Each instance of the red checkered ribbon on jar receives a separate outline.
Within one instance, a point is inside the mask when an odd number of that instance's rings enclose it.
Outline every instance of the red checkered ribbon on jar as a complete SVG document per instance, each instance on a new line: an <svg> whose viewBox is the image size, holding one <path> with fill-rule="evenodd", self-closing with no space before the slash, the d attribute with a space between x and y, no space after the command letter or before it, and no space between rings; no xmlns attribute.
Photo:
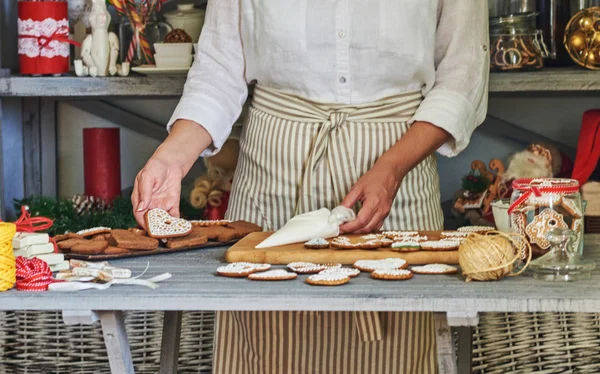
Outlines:
<svg viewBox="0 0 600 374"><path fill-rule="evenodd" d="M538 178L539 179L527 178L523 179L518 179L512 182L513 190L523 192L510 206L508 212L510 215L516 209L526 202L532 194L538 198L544 194L557 194L562 195L576 193L579 191L579 184L576 180L566 179Z"/></svg>

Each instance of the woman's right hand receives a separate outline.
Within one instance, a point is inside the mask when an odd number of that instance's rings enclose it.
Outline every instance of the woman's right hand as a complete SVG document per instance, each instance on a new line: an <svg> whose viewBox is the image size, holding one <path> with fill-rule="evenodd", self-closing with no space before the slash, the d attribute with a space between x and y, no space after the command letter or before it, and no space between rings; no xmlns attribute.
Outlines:
<svg viewBox="0 0 600 374"><path fill-rule="evenodd" d="M131 199L135 218L140 226L146 228L144 216L149 209L160 208L166 210L171 216L179 217L179 211L181 188L181 182L184 176L178 167L175 167L164 159L154 156L148 160L144 167L138 174L135 180Z"/></svg>

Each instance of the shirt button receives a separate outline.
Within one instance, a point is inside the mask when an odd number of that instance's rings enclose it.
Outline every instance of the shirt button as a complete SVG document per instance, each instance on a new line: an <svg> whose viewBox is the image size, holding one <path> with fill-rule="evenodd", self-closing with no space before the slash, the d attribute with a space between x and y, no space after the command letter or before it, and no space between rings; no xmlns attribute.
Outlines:
<svg viewBox="0 0 600 374"><path fill-rule="evenodd" d="M346 83L346 78L342 76L342 77L339 78L339 82L343 84Z"/></svg>
<svg viewBox="0 0 600 374"><path fill-rule="evenodd" d="M338 33L338 37L341 39L345 37L346 33L345 35L345 31L341 30Z"/></svg>
<svg viewBox="0 0 600 374"><path fill-rule="evenodd" d="M483 47L483 51L487 51L488 49L487 45L483 45L482 49Z"/></svg>

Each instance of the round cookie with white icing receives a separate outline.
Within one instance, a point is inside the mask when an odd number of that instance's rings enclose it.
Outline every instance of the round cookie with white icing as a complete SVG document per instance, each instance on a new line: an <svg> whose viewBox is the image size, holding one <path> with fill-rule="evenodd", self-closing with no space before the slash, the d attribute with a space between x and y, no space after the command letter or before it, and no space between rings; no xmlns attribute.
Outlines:
<svg viewBox="0 0 600 374"><path fill-rule="evenodd" d="M271 270L262 272L258 272L248 275L248 279L260 281L276 281L296 279L298 274L281 269L276 270Z"/></svg>
<svg viewBox="0 0 600 374"><path fill-rule="evenodd" d="M448 251L457 250L460 245L460 240L456 240L442 239L444 240L433 241L421 242L420 244L422 249L426 251Z"/></svg>
<svg viewBox="0 0 600 374"><path fill-rule="evenodd" d="M340 273L328 273L326 274L317 274L309 276L306 280L306 283L313 285L326 286L336 286L345 284L350 281L350 276Z"/></svg>
<svg viewBox="0 0 600 374"><path fill-rule="evenodd" d="M403 252L413 252L420 251L421 247L419 242L407 240L408 241L398 241L393 243L392 246L392 251Z"/></svg>
<svg viewBox="0 0 600 374"><path fill-rule="evenodd" d="M330 244L329 243L326 239L322 238L315 238L308 241L304 244L304 247L308 249L325 249L329 248Z"/></svg>
<svg viewBox="0 0 600 374"><path fill-rule="evenodd" d="M365 272L371 272L378 269L404 269L408 267L408 264L405 260L397 258L385 258L387 259L375 260L359 260L354 263L353 266L355 268Z"/></svg>
<svg viewBox="0 0 600 374"><path fill-rule="evenodd" d="M405 280L409 279L413 277L413 273L409 270L401 269L378 269L371 272L371 277L375 279L384 280Z"/></svg>
<svg viewBox="0 0 600 374"><path fill-rule="evenodd" d="M413 273L420 274L436 275L441 274L454 274L458 272L458 270L456 267L444 264L430 264L422 266L413 266L411 269Z"/></svg>
<svg viewBox="0 0 600 374"><path fill-rule="evenodd" d="M456 239L461 238L465 238L471 233L464 231L442 231L441 233L441 237L444 238L449 238Z"/></svg>
<svg viewBox="0 0 600 374"><path fill-rule="evenodd" d="M294 262L287 265L288 268L294 272L300 274L315 274L319 272L328 268L328 266L320 264L317 264L309 262Z"/></svg>
<svg viewBox="0 0 600 374"><path fill-rule="evenodd" d="M475 233L482 234L495 230L495 228L490 226L465 226L457 229L458 232Z"/></svg>
<svg viewBox="0 0 600 374"><path fill-rule="evenodd" d="M217 269L217 274L222 276L236 278L244 278L248 276L253 273L258 272L257 267L250 263L232 263L218 268Z"/></svg>
<svg viewBox="0 0 600 374"><path fill-rule="evenodd" d="M329 268L327 269L322 271L317 274L342 274L351 277L355 277L359 275L361 271L355 268Z"/></svg>

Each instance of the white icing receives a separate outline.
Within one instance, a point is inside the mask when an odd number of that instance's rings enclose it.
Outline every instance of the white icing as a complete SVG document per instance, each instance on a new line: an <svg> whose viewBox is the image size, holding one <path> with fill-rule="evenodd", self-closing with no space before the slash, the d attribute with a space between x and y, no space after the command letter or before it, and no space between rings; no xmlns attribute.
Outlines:
<svg viewBox="0 0 600 374"><path fill-rule="evenodd" d="M80 235L84 235L88 233L99 231L110 231L111 229L112 228L104 227L94 227L96 228L92 228L79 231L75 234Z"/></svg>
<svg viewBox="0 0 600 374"><path fill-rule="evenodd" d="M386 258L388 259L376 260L359 260L354 263L354 267L361 268L370 270L381 269L390 269L399 268L405 265L406 261L402 259L396 258Z"/></svg>
<svg viewBox="0 0 600 374"><path fill-rule="evenodd" d="M297 276L296 274L282 269L275 269L277 270L272 270L256 273L250 274L247 278L254 279L266 279L289 278L296 278Z"/></svg>
<svg viewBox="0 0 600 374"><path fill-rule="evenodd" d="M220 273L228 273L241 274L256 271L256 268L252 266L236 266L226 265L228 266L224 266L217 268L217 272Z"/></svg>
<svg viewBox="0 0 600 374"><path fill-rule="evenodd" d="M147 213L148 228L149 234L160 236L180 236L189 233L192 229L192 224L184 219L173 217L164 210L156 208L151 210Z"/></svg>
<svg viewBox="0 0 600 374"><path fill-rule="evenodd" d="M327 266L323 265L306 262L295 262L287 265L287 267L293 271L298 272L315 272L323 270L328 268Z"/></svg>
<svg viewBox="0 0 600 374"><path fill-rule="evenodd" d="M362 236L361 235L361 239L368 240L376 240L381 238L381 236L376 234L370 234Z"/></svg>
<svg viewBox="0 0 600 374"><path fill-rule="evenodd" d="M387 236L396 236L400 237L405 236L417 236L419 233L416 231L386 231L382 233Z"/></svg>
<svg viewBox="0 0 600 374"><path fill-rule="evenodd" d="M233 222L230 220L190 220L189 222L193 224L196 224L202 226L206 226L231 223Z"/></svg>
<svg viewBox="0 0 600 374"><path fill-rule="evenodd" d="M400 248L415 247L419 247L420 249L420 245L418 242L414 241L398 241L400 242L395 242L392 244L392 248Z"/></svg>
<svg viewBox="0 0 600 374"><path fill-rule="evenodd" d="M416 235L418 236L398 236L391 238L395 241L416 241L418 242L425 241L429 240L427 236L420 236Z"/></svg>
<svg viewBox="0 0 600 374"><path fill-rule="evenodd" d="M456 272L457 268L456 267L444 264L428 264L428 265L412 267L412 271L416 273L445 273Z"/></svg>
<svg viewBox="0 0 600 374"><path fill-rule="evenodd" d="M407 276L411 274L411 271L402 269L377 269L373 271L373 274L379 275L400 276Z"/></svg>
<svg viewBox="0 0 600 374"><path fill-rule="evenodd" d="M314 238L304 243L307 245L320 245L318 246L325 245L329 245L329 243L326 239L322 238Z"/></svg>
<svg viewBox="0 0 600 374"><path fill-rule="evenodd" d="M349 276L338 272L339 273L331 273L321 274L321 273L309 276L308 278L309 280L318 282L323 281L340 281L349 279Z"/></svg>
<svg viewBox="0 0 600 374"><path fill-rule="evenodd" d="M352 268L328 268L318 273L321 274L342 274L346 276L352 277L356 276L360 274L360 270Z"/></svg>
<svg viewBox="0 0 600 374"><path fill-rule="evenodd" d="M485 232L495 230L495 228L488 226L464 226L466 227L461 227L457 229L457 231L462 232L469 232L467 233L476 232Z"/></svg>
<svg viewBox="0 0 600 374"><path fill-rule="evenodd" d="M440 233L442 237L446 237L459 238L468 236L469 232L463 231L444 231Z"/></svg>
<svg viewBox="0 0 600 374"><path fill-rule="evenodd" d="M423 249L428 248L452 248L457 247L460 245L460 241L456 240L446 240L442 239L444 240L423 242L422 241L421 246Z"/></svg>

